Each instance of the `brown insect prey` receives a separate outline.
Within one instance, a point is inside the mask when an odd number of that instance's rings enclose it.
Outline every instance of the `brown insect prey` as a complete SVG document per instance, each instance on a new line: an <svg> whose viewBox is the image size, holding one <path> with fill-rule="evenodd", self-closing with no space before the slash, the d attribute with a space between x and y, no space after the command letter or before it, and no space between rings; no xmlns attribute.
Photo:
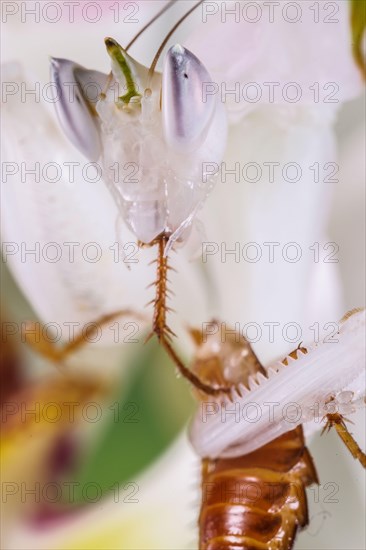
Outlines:
<svg viewBox="0 0 366 550"><path fill-rule="evenodd" d="M316 470L311 457L305 445L302 427L300 426L249 454L235 458L203 459L202 464L202 499L199 520L199 550L288 550L292 548L297 530L308 525L308 513L305 487L318 481ZM248 343L242 336L225 334L225 341L216 340L216 344L210 348L210 342L200 345L193 370L206 384L236 385L240 382L247 386L248 376L260 372L265 375L265 371ZM207 401L208 397L201 394L200 398ZM198 332L194 331L196 342Z"/></svg>

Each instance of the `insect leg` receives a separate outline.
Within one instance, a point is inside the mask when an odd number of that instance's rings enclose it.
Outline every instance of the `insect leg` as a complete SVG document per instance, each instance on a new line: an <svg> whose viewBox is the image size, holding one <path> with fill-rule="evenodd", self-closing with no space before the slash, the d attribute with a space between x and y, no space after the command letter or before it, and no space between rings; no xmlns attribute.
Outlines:
<svg viewBox="0 0 366 550"><path fill-rule="evenodd" d="M325 426L322 431L322 435L326 431L328 432L333 426L335 428L339 436L342 440L351 453L353 457L359 461L364 468L366 468L366 454L362 451L350 432L349 432L345 422L351 422L338 413L327 414L326 417L327 421Z"/></svg>
<svg viewBox="0 0 366 550"><path fill-rule="evenodd" d="M167 323L167 313L169 309L167 305L167 300L169 291L168 284L168 272L172 269L169 265L168 258L165 254L165 251L168 240L168 236L163 233L153 244L158 244L157 273L157 277L155 282L156 292L155 298L152 302L154 305L154 314L152 332L147 339L148 340L155 334L167 353L173 361L181 375L199 390L209 395L218 395L222 393L230 393L232 387L215 387L204 383L196 374L186 367L175 351L171 343L171 338L176 335L169 327Z"/></svg>
<svg viewBox="0 0 366 550"><path fill-rule="evenodd" d="M104 327L109 323L120 317L124 317L131 316L145 320L143 316L131 310L126 309L103 315L90 324L89 322L88 330L79 332L72 340L62 346L58 346L47 338L47 333L43 330L39 330L39 324L32 321L26 322L22 330L22 341L26 342L34 351L43 357L59 365L69 356L87 344L100 328Z"/></svg>
<svg viewBox="0 0 366 550"><path fill-rule="evenodd" d="M179 371L181 375L189 381L196 388L206 394L211 395L218 395L224 393L230 393L231 389L230 387L216 387L206 384L188 368L184 364L179 357L168 340L164 336L160 341L164 348L175 364Z"/></svg>

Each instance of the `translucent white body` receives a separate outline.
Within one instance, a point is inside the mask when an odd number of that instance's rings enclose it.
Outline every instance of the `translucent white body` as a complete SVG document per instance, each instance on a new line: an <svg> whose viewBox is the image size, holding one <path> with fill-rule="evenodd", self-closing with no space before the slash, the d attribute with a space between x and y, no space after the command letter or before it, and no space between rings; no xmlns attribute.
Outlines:
<svg viewBox="0 0 366 550"><path fill-rule="evenodd" d="M167 130L166 110L179 109L180 105L169 104L166 97L168 84L164 86L165 96L161 97L162 75L156 75L149 92L141 97L138 103L131 102L129 106L122 106L115 102L115 88L112 87L96 106L102 125L102 161L104 178L116 200L125 222L141 242L150 243L163 232L171 236L171 245L177 240L183 240L196 212L200 208L214 184L214 178L209 176L213 171L213 165L221 162L226 140L226 120L224 110L221 104L208 105L212 112L208 121L203 128L193 150L187 150L183 143L179 148ZM187 97L182 97L178 103L187 102L179 116L184 116L184 109L195 111L192 95L188 93ZM199 86L196 82L196 90L198 94L198 103L202 103ZM199 125L200 121L195 118L192 122ZM140 86L144 92L144 81Z"/></svg>

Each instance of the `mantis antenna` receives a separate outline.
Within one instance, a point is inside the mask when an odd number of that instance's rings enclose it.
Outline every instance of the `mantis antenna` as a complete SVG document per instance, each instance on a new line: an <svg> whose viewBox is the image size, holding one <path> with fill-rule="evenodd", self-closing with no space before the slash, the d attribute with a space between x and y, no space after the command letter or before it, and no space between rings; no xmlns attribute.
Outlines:
<svg viewBox="0 0 366 550"><path fill-rule="evenodd" d="M128 51L130 48L145 31L157 20L171 7L176 3L176 0L171 0L149 21L147 23L134 37L125 48L125 51Z"/></svg>
<svg viewBox="0 0 366 550"><path fill-rule="evenodd" d="M205 1L201 0L195 5L177 22L164 39L155 56L149 71L148 81L152 78L159 59L167 43L171 37L178 28L185 20L187 18Z"/></svg>
<svg viewBox="0 0 366 550"><path fill-rule="evenodd" d="M150 81L162 52L170 38L178 28L185 20L192 13L204 2L204 0L200 0L197 4L192 7L174 26L170 31L159 48L155 56L149 71L148 81ZM125 48L127 52L130 48L145 31L157 20L171 7L176 3L176 0L171 0L138 32ZM112 70L108 76L106 86L107 90L109 86L112 78Z"/></svg>

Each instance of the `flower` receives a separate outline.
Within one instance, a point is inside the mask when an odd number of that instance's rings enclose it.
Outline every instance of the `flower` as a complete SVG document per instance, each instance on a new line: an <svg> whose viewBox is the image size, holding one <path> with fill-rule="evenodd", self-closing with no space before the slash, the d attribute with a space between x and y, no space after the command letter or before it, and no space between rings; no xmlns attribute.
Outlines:
<svg viewBox="0 0 366 550"><path fill-rule="evenodd" d="M66 521L61 521L47 529L40 530L26 524L18 527L4 542L9 550L22 548L42 550L57 549L74 550L116 548L123 550L140 550L180 548L190 546L194 536L191 527L197 513L192 503L195 498L194 484L198 481L198 464L197 459L189 445L185 435L181 435L173 444L170 449L137 480L135 485L138 489L129 502L128 498L131 488L125 493L122 488L112 496L106 497L101 507L92 507ZM179 521L177 523L177 501L180 509ZM177 466L180 473L177 481Z"/></svg>

